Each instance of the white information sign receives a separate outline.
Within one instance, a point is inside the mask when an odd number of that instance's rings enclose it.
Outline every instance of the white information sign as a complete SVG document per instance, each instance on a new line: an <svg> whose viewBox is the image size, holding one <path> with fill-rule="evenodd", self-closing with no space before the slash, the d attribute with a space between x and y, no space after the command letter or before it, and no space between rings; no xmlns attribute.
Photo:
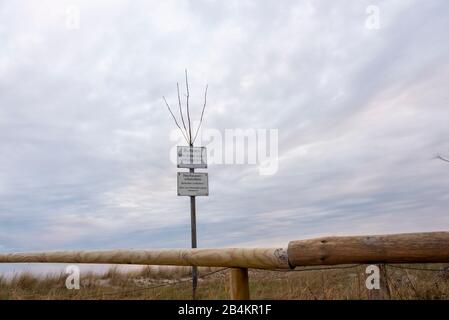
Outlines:
<svg viewBox="0 0 449 320"><path fill-rule="evenodd" d="M177 168L207 168L207 154L206 149L207 148L203 147L177 146Z"/></svg>
<svg viewBox="0 0 449 320"><path fill-rule="evenodd" d="M177 179L177 186L178 196L209 196L208 181L208 173L198 173L178 172Z"/></svg>

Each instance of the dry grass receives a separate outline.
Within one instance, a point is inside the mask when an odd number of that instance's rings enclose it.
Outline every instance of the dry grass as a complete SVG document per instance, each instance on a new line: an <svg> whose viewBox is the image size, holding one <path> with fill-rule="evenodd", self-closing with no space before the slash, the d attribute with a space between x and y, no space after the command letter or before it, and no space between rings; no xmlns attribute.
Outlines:
<svg viewBox="0 0 449 320"><path fill-rule="evenodd" d="M113 267L103 274L81 274L81 290L68 290L65 286L66 274L51 274L44 277L38 277L25 272L10 279L0 278L0 299L191 299L191 288L189 268L171 270L168 274L161 268L147 267L139 271L125 273ZM365 286L365 265L348 269L282 272L258 270L250 270L250 290L252 299L369 299L368 292ZM413 266L418 268L447 269L441 272L409 270L387 267L388 281L392 299L449 299L449 269L446 264ZM199 281L198 294L198 299L227 299L229 287L227 270L210 274L214 270L210 268L200 269L200 276L210 275Z"/></svg>

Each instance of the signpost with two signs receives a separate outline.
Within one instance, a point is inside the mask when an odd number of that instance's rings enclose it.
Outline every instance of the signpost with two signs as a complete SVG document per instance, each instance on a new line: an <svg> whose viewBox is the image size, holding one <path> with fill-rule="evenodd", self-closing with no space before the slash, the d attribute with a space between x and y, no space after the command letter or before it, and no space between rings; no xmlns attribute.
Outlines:
<svg viewBox="0 0 449 320"><path fill-rule="evenodd" d="M177 146L177 168L188 168L190 172L178 172L177 177L177 190L178 196L190 196L191 214L191 228L192 248L197 248L196 225L196 196L209 196L208 178L208 174L195 172L195 169L207 169L207 156L205 147L181 146ZM197 268L195 265L192 269L193 287L194 292L196 291L198 275Z"/></svg>

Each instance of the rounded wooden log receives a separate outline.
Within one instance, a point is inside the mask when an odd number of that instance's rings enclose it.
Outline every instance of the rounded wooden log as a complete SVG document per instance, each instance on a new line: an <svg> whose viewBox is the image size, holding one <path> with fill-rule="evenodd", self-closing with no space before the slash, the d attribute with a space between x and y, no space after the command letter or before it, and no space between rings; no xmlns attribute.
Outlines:
<svg viewBox="0 0 449 320"><path fill-rule="evenodd" d="M288 256L289 262L292 267L300 266L366 263L440 263L449 262L449 232L432 232L430 233L417 233L390 235L360 236L328 237L306 240L293 241L288 244Z"/></svg>
<svg viewBox="0 0 449 320"><path fill-rule="evenodd" d="M249 288L249 284L248 269L244 268L232 268L230 274L230 294L231 300L250 300Z"/></svg>
<svg viewBox="0 0 449 320"><path fill-rule="evenodd" d="M97 251L77 251L73 252L67 251L51 252L29 253L14 253L0 254L0 263L77 263L100 264L123 264L156 265L198 266L219 267L258 268L268 269L289 268L288 260L285 249L277 248L229 248L227 249L178 249L156 250L119 250Z"/></svg>

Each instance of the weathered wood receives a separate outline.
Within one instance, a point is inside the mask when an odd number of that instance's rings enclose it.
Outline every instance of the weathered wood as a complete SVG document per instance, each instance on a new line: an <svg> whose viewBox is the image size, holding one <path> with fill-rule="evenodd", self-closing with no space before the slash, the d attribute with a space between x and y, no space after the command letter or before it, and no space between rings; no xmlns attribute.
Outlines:
<svg viewBox="0 0 449 320"><path fill-rule="evenodd" d="M380 273L380 299L386 300L390 300L391 298L391 294L389 284L389 280L388 275L387 268L385 264L381 264L379 265Z"/></svg>
<svg viewBox="0 0 449 320"><path fill-rule="evenodd" d="M160 265L148 265L144 266L140 266L142 267L126 271L132 274L133 272L140 273L144 271L149 275L153 276L156 278L182 278L191 276L192 270L191 266L182 266ZM198 267L198 272L201 274L207 274L213 272L217 272L224 269L221 267Z"/></svg>
<svg viewBox="0 0 449 320"><path fill-rule="evenodd" d="M392 298L391 297L388 280L388 275L387 270L385 264L379 264L381 265L377 265L379 269L379 273L380 279L379 277L380 288L378 289L374 289L368 290L368 298L371 300L389 300Z"/></svg>
<svg viewBox="0 0 449 320"><path fill-rule="evenodd" d="M392 235L358 236L332 237L326 237L314 239L293 241L288 244L288 258L291 266L331 265L361 263L428 263L449 262L449 232L432 232L430 233L416 233Z"/></svg>
<svg viewBox="0 0 449 320"><path fill-rule="evenodd" d="M52 252L30 253L14 253L0 254L0 263L83 263L106 264L127 264L150 265L168 265L191 266L252 268L275 269L280 268L285 269L289 268L288 261L285 249L277 248L258 248L254 249L246 248L230 248L228 249L178 249L156 250L121 250L99 251L78 251L72 252L68 251Z"/></svg>
<svg viewBox="0 0 449 320"><path fill-rule="evenodd" d="M233 268L230 272L230 294L231 300L250 300L249 289L249 284L248 269L244 268Z"/></svg>
<svg viewBox="0 0 449 320"><path fill-rule="evenodd" d="M10 253L0 254L0 263L80 263L113 264L164 265L245 268L282 269L298 266L346 264L361 263L379 264L386 263L428 263L449 262L449 232L436 232L434 233L423 233L391 235L344 237L329 237L307 240L291 241L288 246L288 251L281 248L263 248L193 249L143 250L77 251L73 252L67 251L31 253Z"/></svg>

